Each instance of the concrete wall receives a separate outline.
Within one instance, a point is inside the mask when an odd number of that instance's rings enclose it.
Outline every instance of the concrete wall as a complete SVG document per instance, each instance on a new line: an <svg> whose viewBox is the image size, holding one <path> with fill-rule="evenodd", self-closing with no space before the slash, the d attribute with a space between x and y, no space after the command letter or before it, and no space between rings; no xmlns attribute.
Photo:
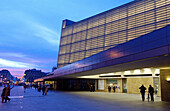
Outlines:
<svg viewBox="0 0 170 111"><path fill-rule="evenodd" d="M162 70L161 68L160 72L160 76L161 86L161 93L162 101L170 101L170 82L167 81L168 77L170 80L170 69L166 69Z"/></svg>
<svg viewBox="0 0 170 111"><path fill-rule="evenodd" d="M153 77L149 77L145 78L144 77L140 78L127 78L127 93L133 94L137 93L135 94L140 93L139 87L143 84L146 88L147 89L146 92L148 89L149 85L152 85L153 87Z"/></svg>

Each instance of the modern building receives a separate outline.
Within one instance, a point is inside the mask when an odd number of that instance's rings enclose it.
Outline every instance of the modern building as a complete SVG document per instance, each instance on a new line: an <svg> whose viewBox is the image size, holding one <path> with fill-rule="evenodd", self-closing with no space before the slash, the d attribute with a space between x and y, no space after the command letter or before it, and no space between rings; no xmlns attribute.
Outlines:
<svg viewBox="0 0 170 111"><path fill-rule="evenodd" d="M23 77L25 81L26 84L31 84L35 81L33 80L44 77L48 74L46 73L45 73L40 70L32 69L28 69L30 70L26 70L24 73L24 76Z"/></svg>
<svg viewBox="0 0 170 111"><path fill-rule="evenodd" d="M55 81L55 86L57 89L74 90L90 90L90 85L95 84L95 91L107 91L109 86L117 86L116 92L123 93L140 93L139 88L143 83L148 89L149 85L154 86L155 92L159 95L161 95L163 101L170 101L170 91L168 90L170 87L170 22L170 0L134 0L134 1L93 16L80 21L76 22L69 20L65 20L63 21L60 44L57 69L53 72L54 74L50 76L43 78L43 80L48 81Z"/></svg>

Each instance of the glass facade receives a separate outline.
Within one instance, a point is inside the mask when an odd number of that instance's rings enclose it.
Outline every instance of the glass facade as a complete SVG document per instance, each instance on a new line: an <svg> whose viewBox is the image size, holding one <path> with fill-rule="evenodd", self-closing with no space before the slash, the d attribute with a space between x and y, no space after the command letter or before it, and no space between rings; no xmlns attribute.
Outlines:
<svg viewBox="0 0 170 111"><path fill-rule="evenodd" d="M59 52L58 61L58 68L77 61L98 53L104 50L106 50L119 44L123 43L141 36L151 32L157 29L159 29L166 26L166 25L170 24L170 0L136 0L134 1L126 4L99 14L75 23L69 25L62 28L62 29Z"/></svg>

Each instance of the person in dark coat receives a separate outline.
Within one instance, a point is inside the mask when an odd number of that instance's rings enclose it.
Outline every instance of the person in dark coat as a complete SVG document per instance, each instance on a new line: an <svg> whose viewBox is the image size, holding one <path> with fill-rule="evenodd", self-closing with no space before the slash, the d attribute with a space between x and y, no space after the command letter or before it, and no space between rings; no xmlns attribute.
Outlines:
<svg viewBox="0 0 170 111"><path fill-rule="evenodd" d="M24 88L24 93L25 93L27 86L25 83Z"/></svg>
<svg viewBox="0 0 170 111"><path fill-rule="evenodd" d="M43 85L42 90L43 93L41 94L44 95L46 87L44 86L46 85Z"/></svg>
<svg viewBox="0 0 170 111"><path fill-rule="evenodd" d="M92 86L92 90L94 93L95 89L95 84L93 84Z"/></svg>
<svg viewBox="0 0 170 111"><path fill-rule="evenodd" d="M116 87L117 86L113 86L113 91L115 94Z"/></svg>
<svg viewBox="0 0 170 111"><path fill-rule="evenodd" d="M150 84L148 90L151 97L151 101L154 101L154 96L153 98L154 90L154 89Z"/></svg>
<svg viewBox="0 0 170 111"><path fill-rule="evenodd" d="M14 86L14 84L12 88L11 89L9 84L7 84L7 87L5 93L5 103L8 101L6 100L10 101L11 99L7 96L10 96L10 91Z"/></svg>
<svg viewBox="0 0 170 111"><path fill-rule="evenodd" d="M145 93L146 87L144 87L143 83L142 86L139 88L142 96L142 101L146 100L145 99Z"/></svg>
<svg viewBox="0 0 170 111"><path fill-rule="evenodd" d="M93 90L93 85L91 84L89 84L90 90L91 93Z"/></svg>
<svg viewBox="0 0 170 111"><path fill-rule="evenodd" d="M1 102L2 104L5 98L5 95L6 87L5 84L1 95L2 100Z"/></svg>
<svg viewBox="0 0 170 111"><path fill-rule="evenodd" d="M109 94L111 92L111 88L109 84L108 88Z"/></svg>
<svg viewBox="0 0 170 111"><path fill-rule="evenodd" d="M38 92L41 92L41 88L42 90L41 86L42 85L38 86Z"/></svg>

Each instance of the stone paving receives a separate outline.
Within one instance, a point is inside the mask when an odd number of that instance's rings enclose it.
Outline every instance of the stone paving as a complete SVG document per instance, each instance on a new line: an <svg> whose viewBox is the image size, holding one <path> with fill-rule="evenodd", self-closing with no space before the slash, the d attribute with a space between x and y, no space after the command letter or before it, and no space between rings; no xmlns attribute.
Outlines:
<svg viewBox="0 0 170 111"><path fill-rule="evenodd" d="M26 89L26 90L25 94L24 91L23 87L17 86L15 86L11 91L11 101L6 103L0 103L0 111L117 111L169 111L170 109L170 102L162 102L160 101L160 97L155 97L155 102L147 102L149 101L142 102L141 100L141 96L138 94L129 94L100 92L69 92L53 91L49 91L47 95L43 97L41 92L38 92L34 89ZM1 92L2 88L0 88Z"/></svg>

